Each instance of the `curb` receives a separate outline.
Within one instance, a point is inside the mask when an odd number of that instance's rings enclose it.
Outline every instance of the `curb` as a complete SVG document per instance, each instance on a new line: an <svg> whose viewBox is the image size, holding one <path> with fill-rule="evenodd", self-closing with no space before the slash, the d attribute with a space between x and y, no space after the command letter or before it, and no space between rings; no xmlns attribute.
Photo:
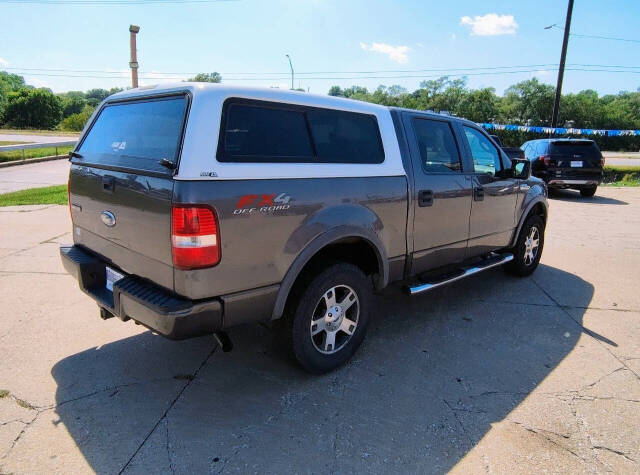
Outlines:
<svg viewBox="0 0 640 475"><path fill-rule="evenodd" d="M6 162L0 163L0 168L3 168L15 166L24 165L48 161L64 159L68 159L70 155L66 154L62 155L43 157L35 158L23 160L17 160Z"/></svg>

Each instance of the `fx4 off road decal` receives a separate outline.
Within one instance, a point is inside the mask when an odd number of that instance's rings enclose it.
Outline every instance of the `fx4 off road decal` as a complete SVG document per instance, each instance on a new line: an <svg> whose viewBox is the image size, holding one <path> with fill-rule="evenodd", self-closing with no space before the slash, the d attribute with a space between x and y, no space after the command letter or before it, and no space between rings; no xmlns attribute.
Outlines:
<svg viewBox="0 0 640 475"><path fill-rule="evenodd" d="M269 212L289 209L291 197L285 193L276 194L275 192L271 194L249 194L241 196L237 202L234 214L250 214L256 212L260 212L264 213Z"/></svg>

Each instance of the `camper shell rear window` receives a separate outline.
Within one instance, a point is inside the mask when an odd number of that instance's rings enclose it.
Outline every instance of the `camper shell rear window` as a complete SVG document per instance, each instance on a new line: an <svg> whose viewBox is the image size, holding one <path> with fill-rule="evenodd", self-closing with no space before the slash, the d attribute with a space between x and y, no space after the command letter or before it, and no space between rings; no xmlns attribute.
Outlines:
<svg viewBox="0 0 640 475"><path fill-rule="evenodd" d="M76 151L82 156L80 162L113 167L163 173L169 173L177 166L189 100L186 94L109 103L104 105Z"/></svg>

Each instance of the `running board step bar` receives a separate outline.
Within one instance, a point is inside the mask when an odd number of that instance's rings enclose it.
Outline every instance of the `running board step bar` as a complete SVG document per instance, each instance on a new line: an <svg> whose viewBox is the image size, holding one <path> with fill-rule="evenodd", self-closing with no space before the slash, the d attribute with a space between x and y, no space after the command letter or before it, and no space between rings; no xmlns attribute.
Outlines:
<svg viewBox="0 0 640 475"><path fill-rule="evenodd" d="M408 287L409 296L432 290L436 288L462 279L478 273L507 263L514 259L513 253L505 253L503 254L495 254L481 262L473 266L463 267L456 271L447 274L435 280L416 284Z"/></svg>

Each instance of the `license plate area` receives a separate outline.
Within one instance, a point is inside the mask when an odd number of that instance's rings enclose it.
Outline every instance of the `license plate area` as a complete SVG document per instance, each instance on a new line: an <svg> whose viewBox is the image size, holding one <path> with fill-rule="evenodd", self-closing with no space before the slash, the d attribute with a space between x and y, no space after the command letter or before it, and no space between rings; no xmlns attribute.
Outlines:
<svg viewBox="0 0 640 475"><path fill-rule="evenodd" d="M583 167L583 161L571 161L570 163L570 167L575 168L579 168Z"/></svg>
<svg viewBox="0 0 640 475"><path fill-rule="evenodd" d="M125 275L107 266L105 266L106 287L109 291L113 292L113 284L125 277Z"/></svg>

